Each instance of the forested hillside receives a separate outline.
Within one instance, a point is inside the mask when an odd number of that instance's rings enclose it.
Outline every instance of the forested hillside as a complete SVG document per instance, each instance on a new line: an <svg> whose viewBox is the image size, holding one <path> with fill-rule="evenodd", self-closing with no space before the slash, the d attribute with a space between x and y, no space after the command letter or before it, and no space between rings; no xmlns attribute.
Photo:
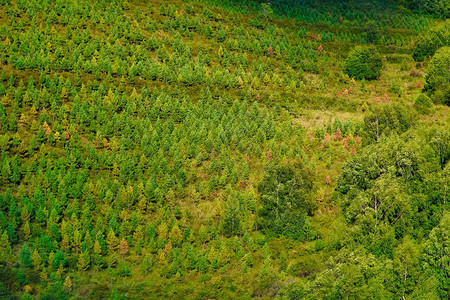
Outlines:
<svg viewBox="0 0 450 300"><path fill-rule="evenodd" d="M180 1L0 0L0 299L248 299L448 299L450 295L450 23L446 1L301 1Z"/></svg>

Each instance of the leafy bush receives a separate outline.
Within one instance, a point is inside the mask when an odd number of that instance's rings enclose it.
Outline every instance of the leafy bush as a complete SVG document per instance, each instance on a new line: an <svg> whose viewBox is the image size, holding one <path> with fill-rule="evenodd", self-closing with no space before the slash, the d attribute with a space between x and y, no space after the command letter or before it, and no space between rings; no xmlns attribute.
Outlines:
<svg viewBox="0 0 450 300"><path fill-rule="evenodd" d="M426 76L426 82L425 89L428 95L432 97L433 101L436 103L440 103L450 105L450 47L446 46L439 49L433 57L430 63L428 68L428 72Z"/></svg>
<svg viewBox="0 0 450 300"><path fill-rule="evenodd" d="M364 119L364 130L363 132L364 140L369 141L380 141L382 136L388 136L395 133L400 134L408 130L413 125L416 118L414 112L407 107L402 105L389 103L384 105L380 103L371 107L370 111Z"/></svg>
<svg viewBox="0 0 450 300"><path fill-rule="evenodd" d="M414 60L419 61L423 61L430 56L432 56L439 47L442 46L442 43L438 36L432 33L428 33L430 34L422 35L417 42L416 46L414 50L413 55Z"/></svg>
<svg viewBox="0 0 450 300"><path fill-rule="evenodd" d="M400 138L395 134L383 141L365 148L362 155L356 157L344 164L341 175L338 180L338 191L342 209L347 222L358 227L361 240L366 240L366 245L371 247L372 251L389 255L387 252L392 252L387 249L382 250L377 243L377 239L390 240L390 230L394 229L395 235L399 237L404 235L413 228L412 224L421 224L412 222L417 213L417 206L414 207L410 194L422 192L418 189L408 189L409 186L414 186L421 180L420 175L421 162L425 154L421 152L425 145L419 145L414 141L407 138ZM425 221L432 216L432 209L428 207L429 210L421 216ZM376 230L379 235L376 240L373 234Z"/></svg>
<svg viewBox="0 0 450 300"><path fill-rule="evenodd" d="M425 94L420 94L415 100L414 106L419 113L424 114L428 114L430 111L431 106L432 108L432 102L430 98Z"/></svg>
<svg viewBox="0 0 450 300"><path fill-rule="evenodd" d="M441 47L446 45L450 45L450 30L449 32L450 24L450 20L443 25L436 28L430 30L427 34L421 35L417 41L416 46L413 53L413 58L417 61L422 61L429 57L433 56L437 50Z"/></svg>
<svg viewBox="0 0 450 300"><path fill-rule="evenodd" d="M382 61L380 56L375 47L366 47L358 46L353 49L350 53L345 63L344 71L351 77L359 80L362 79L375 79L379 77L382 66Z"/></svg>
<svg viewBox="0 0 450 300"><path fill-rule="evenodd" d="M307 223L306 218L307 214L311 214L315 209L315 205L311 197L312 184L311 177L306 169L298 171L289 166L278 164L270 164L266 167L266 171L263 179L258 186L258 189L261 194L261 199L263 206L259 212L259 224L266 233L276 235L274 236L282 235L296 239L302 239L306 237L308 229L305 225Z"/></svg>

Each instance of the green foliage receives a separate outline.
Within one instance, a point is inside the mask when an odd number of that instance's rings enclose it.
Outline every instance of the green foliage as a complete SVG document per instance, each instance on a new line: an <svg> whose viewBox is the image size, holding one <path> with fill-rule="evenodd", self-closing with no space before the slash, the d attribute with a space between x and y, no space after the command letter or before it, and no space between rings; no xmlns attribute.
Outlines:
<svg viewBox="0 0 450 300"><path fill-rule="evenodd" d="M393 72L401 60L401 71L409 71L411 41L435 21L403 10L389 1L278 1L268 4L251 0L237 1L204 0L183 2L133 1L56 1L50 5L42 0L1 1L0 70L0 298L13 299L124 298L275 298L421 298L446 297L446 274L435 262L439 258L439 240L446 240L442 214L448 207L450 141L445 107L434 107L435 115L422 118L396 102L410 99L418 82ZM344 54L355 44L376 43L386 64L385 75L378 81L357 83L341 72ZM358 111L363 101L386 93L389 104L363 105L364 112ZM432 118L443 126L413 127ZM423 99L414 104L418 111L429 105ZM380 131L374 139L375 120Z"/></svg>
<svg viewBox="0 0 450 300"><path fill-rule="evenodd" d="M41 298L44 299L63 299L61 300L69 299L69 295L68 294L64 288L62 282L57 282L51 283L47 285L47 287L43 292Z"/></svg>
<svg viewBox="0 0 450 300"><path fill-rule="evenodd" d="M378 43L382 35L381 29L375 21L371 20L369 21L368 21L364 29L365 35L365 40L367 43L374 44Z"/></svg>
<svg viewBox="0 0 450 300"><path fill-rule="evenodd" d="M19 258L22 266L26 268L31 268L32 264L31 256L31 252L29 246L25 243L24 243L21 248L19 254Z"/></svg>
<svg viewBox="0 0 450 300"><path fill-rule="evenodd" d="M434 216L434 211L441 211L445 205L442 201L442 194L436 198L427 192L429 188L420 183L424 180L437 180L441 177L439 160L430 158L429 155L433 155L436 159L440 155L438 151L431 154L428 150L432 143L424 141L423 136L416 136L417 142L409 140L407 136L401 138L395 135L380 143L372 145L365 150L361 156L353 159L344 165L341 176L338 181L338 189L342 205L343 212L348 222L354 226L355 236L361 243L379 255L392 256L391 248L387 251L379 248L378 241L383 241L385 248L389 244L395 243L395 239L401 238L407 235L419 235L428 232L437 225ZM435 170L425 178L422 172L429 168ZM428 203L426 207L423 206L424 201ZM392 228L394 236L389 232ZM432 135L437 136L436 131Z"/></svg>
<svg viewBox="0 0 450 300"><path fill-rule="evenodd" d="M446 211L439 224L431 231L429 240L425 243L424 255L425 269L432 274L440 281L438 288L440 298L448 298L450 295L450 288L448 283L448 279L450 274L449 261L450 248L449 244L450 236L450 213Z"/></svg>
<svg viewBox="0 0 450 300"><path fill-rule="evenodd" d="M416 10L420 12L425 12L436 16L443 19L446 19L450 17L450 2L447 0L432 0L428 1L422 0L405 0L405 3L409 5L411 8Z"/></svg>
<svg viewBox="0 0 450 300"><path fill-rule="evenodd" d="M450 47L446 46L441 48L436 52L431 61L429 65L426 77L426 81L427 83L424 88L433 100L435 103L442 104L450 105Z"/></svg>
<svg viewBox="0 0 450 300"><path fill-rule="evenodd" d="M261 8L260 15L265 18L269 20L272 18L274 13L270 3L261 3Z"/></svg>
<svg viewBox="0 0 450 300"><path fill-rule="evenodd" d="M366 47L358 46L353 49L349 54L345 62L344 70L347 75L352 78L359 79L366 79L370 80L375 79L379 77L381 73L382 63L381 57L375 47Z"/></svg>
<svg viewBox="0 0 450 300"><path fill-rule="evenodd" d="M259 224L267 233L282 236L282 235L296 239L305 239L308 232L305 232L305 224L306 216L314 212L315 206L311 198L312 183L307 169L300 165L295 168L283 164L269 163L265 169L264 177L258 186L258 190L261 194L261 201L263 205L258 213L259 217Z"/></svg>
<svg viewBox="0 0 450 300"><path fill-rule="evenodd" d="M388 103L389 104L380 104L372 105L369 112L364 119L364 135L367 142L378 141L384 136L388 136L394 134L400 134L406 131L414 125L416 118L415 113L410 109L404 105Z"/></svg>
<svg viewBox="0 0 450 300"><path fill-rule="evenodd" d="M414 243L407 235L396 248L394 252L393 269L396 276L396 280L394 284L398 290L397 294L403 297L412 292L415 288L419 278L421 270L420 267L420 250L419 246Z"/></svg>
<svg viewBox="0 0 450 300"><path fill-rule="evenodd" d="M448 21L442 25L433 28L424 34L420 35L416 43L413 54L413 58L417 61L422 61L428 58L433 56L437 50L441 47L450 45L450 34L449 30L450 26L450 22Z"/></svg>
<svg viewBox="0 0 450 300"><path fill-rule="evenodd" d="M414 102L414 106L419 113L424 114L428 114L430 113L430 109L433 105L433 103L432 101L426 94L422 93L418 95Z"/></svg>
<svg viewBox="0 0 450 300"><path fill-rule="evenodd" d="M437 34L431 33L429 34L425 34L421 36L420 37L417 42L413 53L413 58L417 61L423 61L428 58L433 56L436 51L441 47L443 46L443 42L442 41Z"/></svg>
<svg viewBox="0 0 450 300"><path fill-rule="evenodd" d="M223 232L228 236L241 234L242 228L239 203L235 196L230 196L228 199L226 204L225 215L222 225Z"/></svg>

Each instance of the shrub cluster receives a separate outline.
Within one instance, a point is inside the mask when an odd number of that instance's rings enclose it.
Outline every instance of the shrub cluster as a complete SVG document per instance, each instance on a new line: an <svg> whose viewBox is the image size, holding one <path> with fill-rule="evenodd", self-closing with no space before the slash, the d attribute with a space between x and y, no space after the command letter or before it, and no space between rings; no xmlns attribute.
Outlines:
<svg viewBox="0 0 450 300"><path fill-rule="evenodd" d="M416 44L413 54L413 58L417 61L422 61L429 57L432 57L439 48L443 46L450 45L450 20L443 25L436 28L431 29L428 33L420 36Z"/></svg>
<svg viewBox="0 0 450 300"><path fill-rule="evenodd" d="M362 79L374 79L379 78L382 66L382 61L380 56L375 47L366 47L358 46L353 49L346 60L344 69L345 73L351 77L359 80Z"/></svg>
<svg viewBox="0 0 450 300"><path fill-rule="evenodd" d="M441 48L436 52L431 61L428 68L428 72L426 76L426 82L425 89L428 95L432 98L435 103L441 104L445 104L450 105L450 47L446 46Z"/></svg>

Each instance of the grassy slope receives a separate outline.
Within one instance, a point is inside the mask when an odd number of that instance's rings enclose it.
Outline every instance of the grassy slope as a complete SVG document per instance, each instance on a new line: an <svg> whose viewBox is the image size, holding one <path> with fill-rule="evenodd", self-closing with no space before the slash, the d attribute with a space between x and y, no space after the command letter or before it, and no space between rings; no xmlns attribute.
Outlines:
<svg viewBox="0 0 450 300"><path fill-rule="evenodd" d="M424 78L410 77L411 69L417 67L418 72L425 74L426 66L410 66L413 62L410 54L411 46L381 46L380 50L386 57L384 70L379 81L366 82L365 89L361 89L361 81L353 82L341 72L346 54L355 44L341 41L320 42L306 38L298 39L294 32L290 34L292 28L303 28L310 32L339 32L343 30L360 31L359 27L338 26L285 19L274 19L269 22L284 30L293 42L313 43L315 49L321 44L325 51L317 54L319 70L316 74L304 73L303 85L294 91L284 91L284 87L271 86L267 89L251 89L253 100L260 93L262 103L269 103L268 98L274 90L281 90L284 105L289 108L291 115L286 112L284 118L290 119L304 128L307 143L306 154L315 172L315 197L319 205L318 212L313 218L313 230L320 231L325 238L338 211L331 198L341 164L352 155L349 150L343 150L342 143L333 141L326 147L315 137L315 131L338 119L342 122L349 119L357 122L363 119L364 113L361 109L362 104L387 94L390 101L412 104L414 96L418 92L417 81L424 83ZM257 267L245 275L241 273L239 268L229 268L225 272L204 283L199 274L191 274L178 281L173 279L168 281L158 277L158 270L149 275L134 275L130 278L122 279L120 283L108 282L109 276L107 272L72 273L75 291L83 296L98 285L114 286L120 291L127 292L130 297L136 296L156 298L160 295L167 297L190 296L194 298L220 295L225 298L237 295L250 296L249 290L258 274ZM325 253L313 251L314 243L298 243L281 239L273 239L270 243L275 259L280 249L287 250L291 265L299 262L312 261L319 264L314 269L320 269L320 264L326 260ZM207 201L198 202L191 197L179 201L183 210L189 210L195 227L214 216L215 209L221 210L220 198L209 197ZM200 46L211 54L212 64L211 69L218 65L217 56L218 43L198 34L192 39L183 36L183 41L192 45L194 55ZM231 30L235 24L241 24L247 30L257 35L259 30L252 28L248 23L248 19L256 17L254 12L244 15L233 13L233 20L210 21L212 27L226 26ZM422 117L425 122L435 122L441 120L448 120L450 110L446 107L436 107L433 115ZM20 71L11 66L2 66L7 73L11 72L26 83L31 74L35 79L39 76L38 72ZM165 83L136 79L136 83L126 85L127 91L138 90L144 86L159 87ZM258 182L263 172L264 160L257 159L252 165L252 182ZM134 20L134 11L148 12L148 3L131 3L126 17ZM416 31L396 28L387 30L388 35L397 35L414 39ZM281 73L283 62L264 55L261 59L270 63L276 73ZM192 3L198 12L207 7L227 18L230 12L202 4ZM151 1L155 11L150 17L156 20L166 19L157 13L160 4L168 1ZM194 100L199 96L201 87L182 87ZM97 26L86 21L94 36L103 38L102 32L97 30ZM392 91L393 83L405 91L400 97ZM226 92L236 98L240 93L239 88L232 88ZM162 39L170 34L159 29L155 34ZM7 18L4 11L0 9L0 21L5 25ZM31 138L31 132L22 132L21 136L25 142ZM168 2L180 9L186 3L181 1ZM73 79L74 74L67 72L61 72L62 77ZM93 79L93 75L82 75L82 81L86 82ZM114 86L119 86L121 78L113 78ZM139 274L137 266L132 265L132 274ZM82 140L84 144L90 143L90 137L84 136ZM256 55L248 54L249 61L257 59ZM351 87L354 93L346 95L345 91ZM325 184L327 175L331 177L331 184ZM64 32L64 27L56 26L56 31ZM143 29L144 36L149 37L151 33ZM141 21L141 28L145 28L145 23ZM153 57L156 61L156 52L152 52ZM259 261L255 258L255 264L259 266Z"/></svg>

